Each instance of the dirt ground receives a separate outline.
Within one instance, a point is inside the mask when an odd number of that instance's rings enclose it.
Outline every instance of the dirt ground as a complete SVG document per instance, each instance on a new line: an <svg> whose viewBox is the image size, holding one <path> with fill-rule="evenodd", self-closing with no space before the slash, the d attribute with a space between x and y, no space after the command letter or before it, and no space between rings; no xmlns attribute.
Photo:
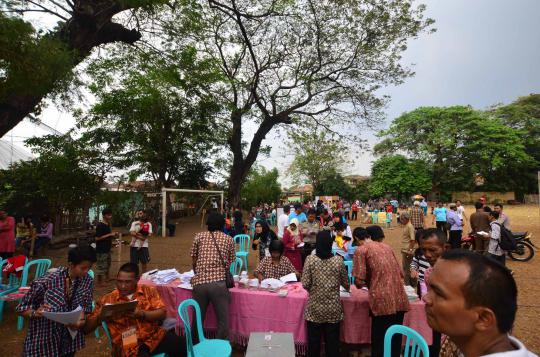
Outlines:
<svg viewBox="0 0 540 357"><path fill-rule="evenodd" d="M537 256L527 263L508 261L509 268L513 270L519 289L519 305L515 327L513 333L532 351L540 354L540 338L538 334L540 327L540 264L540 251ZM191 264L189 256L189 251L194 234L202 230L199 218L194 217L180 220L177 224L176 236L167 238L155 237L150 241L150 247L151 261L149 265L150 269L158 268L163 269L175 267L181 272L189 270ZM8 303L4 311L4 319L0 326L0 356L20 355L26 331L16 331L16 318L13 303ZM505 213L510 217L512 231L529 231L533 233L533 241L540 247L540 216L538 207L530 205L505 206ZM87 336L86 341L87 347L78 353L78 356L109 356L110 352L106 338L101 330L99 339L92 334ZM121 263L129 261L129 247L113 248L113 261L111 271L116 272ZM401 229L395 226L386 230L386 240L399 254L399 245ZM66 263L67 249L51 250L44 256L53 260L53 266L58 266ZM114 288L114 281L108 287L96 290L94 296L98 297ZM249 256L249 271L253 272L257 258L255 254ZM242 350L235 349L234 355L243 356ZM473 207L467 207L466 213L470 215L473 211ZM427 223L431 225L432 216L428 216ZM353 227L356 222L350 222Z"/></svg>

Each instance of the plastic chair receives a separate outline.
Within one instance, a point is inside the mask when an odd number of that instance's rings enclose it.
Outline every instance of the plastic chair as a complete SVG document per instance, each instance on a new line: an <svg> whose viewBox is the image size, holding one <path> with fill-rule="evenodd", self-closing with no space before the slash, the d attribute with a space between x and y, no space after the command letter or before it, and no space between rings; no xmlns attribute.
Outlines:
<svg viewBox="0 0 540 357"><path fill-rule="evenodd" d="M353 266L353 261L344 261L345 266L346 266L349 279L349 283L352 285L354 284L354 280L355 280L352 274Z"/></svg>
<svg viewBox="0 0 540 357"><path fill-rule="evenodd" d="M110 332L107 325L105 321L102 321L102 327L108 340L108 344L111 349L112 349L112 336L111 338ZM161 353L157 354L153 354L152 357L167 357L169 356L165 353Z"/></svg>
<svg viewBox="0 0 540 357"><path fill-rule="evenodd" d="M235 242L238 246L238 248L236 252L236 257L243 259L243 264L246 268L247 270L248 264L248 259L250 243L250 236L245 234L239 234L234 236L234 240Z"/></svg>
<svg viewBox="0 0 540 357"><path fill-rule="evenodd" d="M239 275L241 273L243 264L242 259L237 257L235 261L232 264L231 262L230 271L233 276L235 275Z"/></svg>
<svg viewBox="0 0 540 357"><path fill-rule="evenodd" d="M186 299L178 306L178 313L183 323L185 331L188 357L196 357L231 356L232 349L229 341L218 339L206 339L203 334L200 308L197 302L192 299ZM195 319L197 327L197 330L200 342L193 346L191 328L191 324L188 312L189 306L193 306L195 313Z"/></svg>
<svg viewBox="0 0 540 357"><path fill-rule="evenodd" d="M48 259L37 259L30 262L25 265L23 270L20 287L28 286L28 277L30 268L35 265L36 267L35 271L34 280L39 278L43 276L48 270L51 266L52 262ZM17 330L20 331L23 329L24 323L24 319L22 316L18 316L17 321ZM19 298L19 303L21 300Z"/></svg>
<svg viewBox="0 0 540 357"><path fill-rule="evenodd" d="M99 332L99 328L96 328L94 333L96 338L99 338L100 336ZM89 270L87 274L93 279L94 279L94 272L91 270ZM94 310L95 306L95 301L92 301L92 310Z"/></svg>
<svg viewBox="0 0 540 357"><path fill-rule="evenodd" d="M371 211L372 224L377 224L378 222L378 212L374 212L376 211L372 212Z"/></svg>
<svg viewBox="0 0 540 357"><path fill-rule="evenodd" d="M13 293L17 292L20 286L20 282L18 278L17 278L15 274L10 274L9 279L7 283L8 288L0 292L0 297ZM5 264L7 264L8 259L3 259L5 260L0 260L0 284L3 283L2 278L2 271ZM2 322L3 316L3 312L5 301L0 299L0 322ZM28 261L26 257L25 266Z"/></svg>
<svg viewBox="0 0 540 357"><path fill-rule="evenodd" d="M419 333L412 329L406 326L400 325L393 325L386 331L384 341L384 357L391 357L392 353L391 349L391 345L392 337L396 334L400 334L405 336L406 340L402 356L405 357L419 357L421 352L423 357L429 357L429 350L428 345L424 339Z"/></svg>

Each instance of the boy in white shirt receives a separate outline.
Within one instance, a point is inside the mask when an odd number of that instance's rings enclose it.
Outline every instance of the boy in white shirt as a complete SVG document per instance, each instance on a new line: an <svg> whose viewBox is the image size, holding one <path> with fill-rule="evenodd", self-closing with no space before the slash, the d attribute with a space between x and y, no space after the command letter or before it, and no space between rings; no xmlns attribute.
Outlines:
<svg viewBox="0 0 540 357"><path fill-rule="evenodd" d="M277 223L278 231L277 235L279 239L283 239L284 230L289 224L290 205L286 204L283 208L283 212L278 218Z"/></svg>

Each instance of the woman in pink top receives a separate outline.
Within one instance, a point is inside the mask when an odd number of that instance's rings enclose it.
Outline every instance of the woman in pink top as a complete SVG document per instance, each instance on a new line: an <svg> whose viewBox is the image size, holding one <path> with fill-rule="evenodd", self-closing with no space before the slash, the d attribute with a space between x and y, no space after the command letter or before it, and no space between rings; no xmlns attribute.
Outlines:
<svg viewBox="0 0 540 357"><path fill-rule="evenodd" d="M298 272L302 272L303 265L302 264L302 258L301 253L302 249L298 246L303 244L302 234L299 228L298 220L295 218L290 221L289 226L285 229L283 237L283 242L285 246L285 251L284 255L289 259L295 268Z"/></svg>
<svg viewBox="0 0 540 357"><path fill-rule="evenodd" d="M6 211L0 211L0 256L3 260L9 257L12 257L15 250L15 219L12 217L7 215Z"/></svg>

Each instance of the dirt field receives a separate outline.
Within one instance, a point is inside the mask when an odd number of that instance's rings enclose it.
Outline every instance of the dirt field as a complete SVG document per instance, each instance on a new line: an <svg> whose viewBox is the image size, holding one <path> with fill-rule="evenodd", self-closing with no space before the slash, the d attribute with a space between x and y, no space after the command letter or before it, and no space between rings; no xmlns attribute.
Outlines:
<svg viewBox="0 0 540 357"><path fill-rule="evenodd" d="M508 266L513 270L519 289L519 308L514 331L514 335L521 339L530 350L540 354L540 337L537 329L540 329L540 251L534 258L531 262L524 263L509 261ZM162 269L176 267L180 272L190 270L189 251L194 233L201 231L200 220L192 218L178 222L176 237L168 238L154 237L150 243L150 253L152 258L149 269L158 268ZM22 351L22 346L26 331L17 331L13 303L8 303L4 312L4 320L0 325L0 356L20 355ZM533 233L533 241L540 247L540 218L538 206L522 205L524 206L507 206L504 211L510 218L513 231L529 231ZM101 331L101 338L96 339L93 334L86 336L87 346L77 356L110 356L107 341ZM129 249L126 245L120 249L116 247L113 251L113 259L112 272L116 271L120 264L129 260ZM386 230L386 241L399 253L399 244L401 229L396 226ZM66 250L50 250L47 257L52 258L54 267L66 263ZM112 289L114 286L112 282L110 287L97 290L94 295L98 297ZM252 272L255 267L256 257L250 255L248 271ZM466 212L469 216L473 211L473 207L468 207ZM238 350L235 355L242 356L242 352ZM431 215L426 222L431 224Z"/></svg>

